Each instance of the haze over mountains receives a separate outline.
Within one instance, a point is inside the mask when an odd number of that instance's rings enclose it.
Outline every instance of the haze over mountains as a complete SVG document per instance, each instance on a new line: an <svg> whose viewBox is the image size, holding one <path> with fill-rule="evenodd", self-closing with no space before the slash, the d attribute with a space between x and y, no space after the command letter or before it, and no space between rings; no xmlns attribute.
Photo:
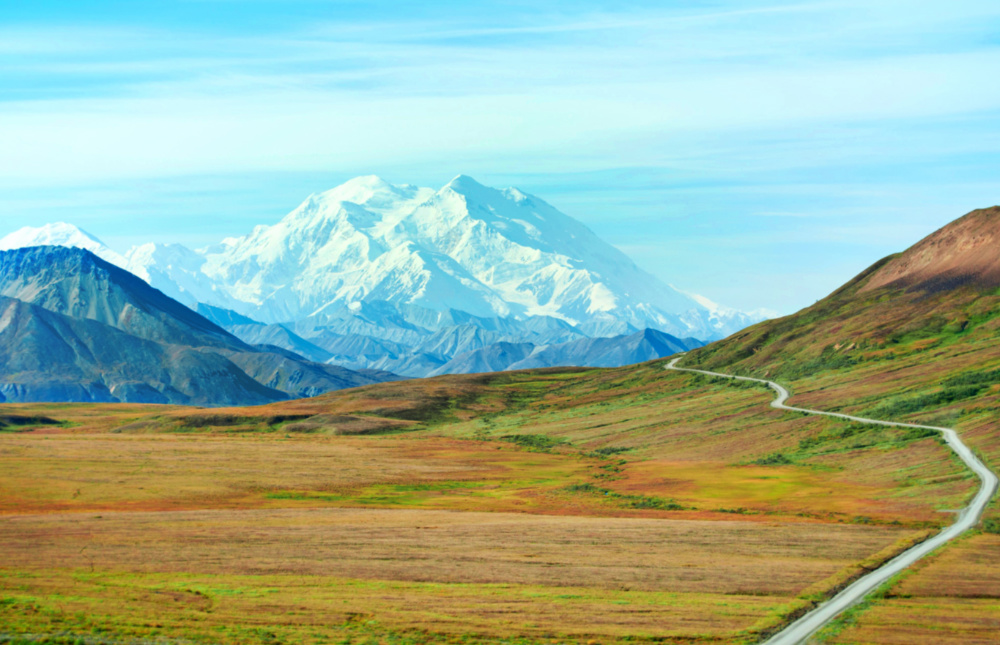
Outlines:
<svg viewBox="0 0 1000 645"><path fill-rule="evenodd" d="M268 344L313 360L358 369L374 368L408 376L554 365L620 365L694 347L729 334L765 317L734 311L662 283L581 224L540 199L513 188L495 190L461 175L439 190L390 183L368 175L311 197L273 226L258 226L250 234L195 251L176 244L144 244L121 255L69 223L22 229L0 240L0 250L50 244L84 248L128 271L253 345Z"/></svg>

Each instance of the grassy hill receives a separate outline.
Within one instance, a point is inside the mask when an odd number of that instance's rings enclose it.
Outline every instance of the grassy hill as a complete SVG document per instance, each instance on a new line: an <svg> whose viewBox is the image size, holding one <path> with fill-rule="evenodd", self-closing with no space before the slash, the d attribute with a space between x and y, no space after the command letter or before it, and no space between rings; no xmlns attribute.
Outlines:
<svg viewBox="0 0 1000 645"><path fill-rule="evenodd" d="M830 296L794 315L756 325L715 344L693 351L684 364L776 379L791 386L797 405L844 411L875 418L906 420L956 426L966 440L993 465L1000 463L1000 433L993 427L1000 400L1000 274L994 266L1000 256L1000 207L971 212L900 254L882 260Z"/></svg>
<svg viewBox="0 0 1000 645"><path fill-rule="evenodd" d="M1000 432L996 424L1000 396L1000 207L974 211L936 232L904 252L881 260L836 292L799 313L752 327L723 341L693 352L685 364L774 379L791 387L796 405L883 419L903 420L955 427L992 470L1000 470ZM856 615L846 628L838 627L830 642L969 643L1000 627L996 606L1000 581L1000 513L996 499L985 515L982 533L967 536L962 543L917 566L868 611Z"/></svg>

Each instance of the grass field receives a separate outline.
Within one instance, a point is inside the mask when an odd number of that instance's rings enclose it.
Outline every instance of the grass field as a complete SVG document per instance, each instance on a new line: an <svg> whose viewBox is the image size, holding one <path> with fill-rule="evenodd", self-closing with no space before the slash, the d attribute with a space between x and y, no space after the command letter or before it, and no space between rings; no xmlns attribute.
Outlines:
<svg viewBox="0 0 1000 645"><path fill-rule="evenodd" d="M903 575L873 602L867 603L859 610L824 633L821 642L842 644L881 643L904 645L970 644L983 645L995 643L1000 632L1000 588L996 585L1000 576L1000 536L991 534L973 534L922 562Z"/></svg>
<svg viewBox="0 0 1000 645"><path fill-rule="evenodd" d="M204 410L176 407L3 405L0 416L49 419L44 423L9 423L0 435L0 616L6 634L66 634L68 638L184 640L198 643L454 642L749 642L950 519L944 510L962 505L976 484L935 438L775 411L768 390L664 371L662 362L611 370L549 370L392 383L256 408Z"/></svg>
<svg viewBox="0 0 1000 645"><path fill-rule="evenodd" d="M192 639L242 642L253 635L237 629L235 639L216 633L218 626L259 626L283 642L321 642L347 634L357 615L376 620L379 628L433 642L437 635L421 636L418 630L499 638L513 636L617 639L625 636L735 639L774 623L805 598L840 583L874 552L892 553L914 537L909 530L865 526L652 520L537 516L525 514L353 509L283 510L31 515L8 518L0 527L5 558L0 615L8 630L30 632L41 629L102 630L125 636L150 636L160 633Z"/></svg>

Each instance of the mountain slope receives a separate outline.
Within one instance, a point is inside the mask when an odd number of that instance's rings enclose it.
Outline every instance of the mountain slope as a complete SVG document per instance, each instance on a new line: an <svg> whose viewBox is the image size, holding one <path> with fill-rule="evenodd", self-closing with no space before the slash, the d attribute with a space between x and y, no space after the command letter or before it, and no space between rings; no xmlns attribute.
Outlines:
<svg viewBox="0 0 1000 645"><path fill-rule="evenodd" d="M619 367L665 357L681 352L685 352L703 345L700 341L692 338L680 339L653 329L646 329L633 334L607 338L588 338L543 348L521 361L511 365L506 369L524 369L570 365L593 367Z"/></svg>
<svg viewBox="0 0 1000 645"><path fill-rule="evenodd" d="M702 342L692 338L680 339L653 329L647 329L633 334L607 338L584 338L559 344L538 346L528 343L498 342L458 354L431 372L432 376L447 374L457 374L542 368L561 366L602 367L620 367L665 357L703 346Z"/></svg>
<svg viewBox="0 0 1000 645"><path fill-rule="evenodd" d="M1000 206L974 211L927 237L897 257L893 257L868 280L860 292L866 292L887 286L904 287L931 293L967 286L983 290L996 289L1000 284L1000 211Z"/></svg>
<svg viewBox="0 0 1000 645"><path fill-rule="evenodd" d="M200 303L205 303L213 290L211 286L204 285L201 269L206 261L201 255L179 244L154 244L150 243L135 247L126 254L126 264L122 265L125 269L138 276L170 297L192 308L197 308Z"/></svg>
<svg viewBox="0 0 1000 645"><path fill-rule="evenodd" d="M248 324L230 326L229 331L246 342L255 346L262 345L271 345L290 350L306 358L311 361L323 363L333 358L333 354L295 334L282 325L276 324L270 325Z"/></svg>
<svg viewBox="0 0 1000 645"><path fill-rule="evenodd" d="M432 372L431 377L446 374L465 374L499 372L507 370L509 366L523 361L530 356L536 348L532 343L521 343L499 342L471 351L460 354Z"/></svg>
<svg viewBox="0 0 1000 645"><path fill-rule="evenodd" d="M8 360L0 366L0 383L12 387L51 382L82 382L82 389L61 391L97 392L104 388L117 400L158 402L167 401L208 405L249 404L310 395L346 387L388 380L394 376L375 372L357 373L337 366L320 364L254 348L183 305L165 296L137 277L102 260L84 249L61 247L34 247L0 252L0 295L31 307L16 307L8 303L10 314ZM22 389L19 398L56 393L57 389ZM103 394L80 394L86 400L100 398ZM48 364L45 358L49 353L54 357ZM125 394L113 394L117 387Z"/></svg>
<svg viewBox="0 0 1000 645"><path fill-rule="evenodd" d="M937 231L901 253L882 259L825 299L791 316L762 323L688 355L682 365L768 377L788 386L794 396L792 406L845 413L853 416L953 428L991 471L1000 473L1000 431L997 426L1000 392L1000 206L971 212ZM995 496L979 527L945 550L873 603L845 633L850 642L889 642L902 633L898 616L904 616L906 637L913 642L964 642L992 639L996 630L987 626L978 633L959 617L974 616L981 598L996 599L1000 583L997 566L1000 542L1000 509ZM854 425L839 432L797 437L799 451L822 449L826 460L836 456L825 444L838 436L851 442L840 450L858 455L889 452L893 444L863 436L876 426ZM893 460L893 473L902 492L893 496L897 500L915 495L909 490L914 479L957 460L952 456L942 456L930 463L919 464L909 459ZM972 489L945 509L966 505L980 482L964 465L961 474L938 480L949 485L964 484ZM794 446L779 455L795 462ZM856 481L869 481L864 469L856 475ZM935 612L923 611L932 602Z"/></svg>
<svg viewBox="0 0 1000 645"><path fill-rule="evenodd" d="M103 261L89 252L67 247L30 247L0 253L0 295L16 298L74 318L97 320L139 337L157 341L197 346L208 345L246 349L244 344L197 313L171 299L130 273Z"/></svg>
<svg viewBox="0 0 1000 645"><path fill-rule="evenodd" d="M196 312L215 324L220 327L225 328L236 325L262 325L264 324L230 310L199 303L195 307Z"/></svg>
<svg viewBox="0 0 1000 645"><path fill-rule="evenodd" d="M885 257L826 298L791 316L763 322L696 352L691 358L710 368L729 367L790 378L800 378L829 369L849 368L863 362L888 361L925 353L935 347L984 343L981 349L987 349L1000 323L1000 296L996 295L1000 284L1000 207L974 211L937 231L901 254Z"/></svg>
<svg viewBox="0 0 1000 645"><path fill-rule="evenodd" d="M904 252L879 261L831 295L794 315L761 323L701 349L694 350L684 361L685 366L765 377L782 382L793 391L795 404L806 408L845 412L864 417L958 428L964 441L983 453L988 466L1000 465L1000 433L995 430L995 411L1000 409L1000 276L994 269L996 257L1000 257L1000 207L972 212L937 231Z"/></svg>
<svg viewBox="0 0 1000 645"><path fill-rule="evenodd" d="M9 402L32 401L71 401L173 403L183 404L252 405L287 399L286 393L262 385L221 355L178 345L167 345L131 335L98 321L72 318L11 298L0 296L0 400Z"/></svg>

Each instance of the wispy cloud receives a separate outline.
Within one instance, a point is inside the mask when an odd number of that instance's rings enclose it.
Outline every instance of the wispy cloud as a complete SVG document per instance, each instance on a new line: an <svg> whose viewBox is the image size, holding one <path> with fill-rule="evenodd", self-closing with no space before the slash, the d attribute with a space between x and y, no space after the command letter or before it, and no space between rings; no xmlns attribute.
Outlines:
<svg viewBox="0 0 1000 645"><path fill-rule="evenodd" d="M291 190L272 201L259 186L262 176L345 176L373 171L431 185L458 172L522 182L624 246L678 235L703 252L712 227L738 231L733 243L750 244L790 221L801 222L807 239L841 239L817 226L824 221L920 211L920 227L934 221L930 208L958 208L999 191L995 174L1000 138L999 5L991 0L941 4L914 0L853 0L690 3L633 2L612 10L604 3L422 3L400 7L398 3L339 3L203 2L123 11L110 5L47 12L45 0L0 11L0 233L43 215L127 222L127 212L155 212L133 190L137 182L170 177L254 177L252 181L221 182L211 202L221 215L247 226L280 217L280 204L295 199ZM688 286L737 305L741 293L722 278ZM156 197L156 208L191 209L194 197L179 187L185 198ZM247 191L276 212L253 211L248 198L223 199L235 190ZM680 266L649 256L663 277ZM40 188L36 200L10 186ZM79 185L105 186L106 192L80 193ZM747 253L745 262L758 266L766 259Z"/></svg>

